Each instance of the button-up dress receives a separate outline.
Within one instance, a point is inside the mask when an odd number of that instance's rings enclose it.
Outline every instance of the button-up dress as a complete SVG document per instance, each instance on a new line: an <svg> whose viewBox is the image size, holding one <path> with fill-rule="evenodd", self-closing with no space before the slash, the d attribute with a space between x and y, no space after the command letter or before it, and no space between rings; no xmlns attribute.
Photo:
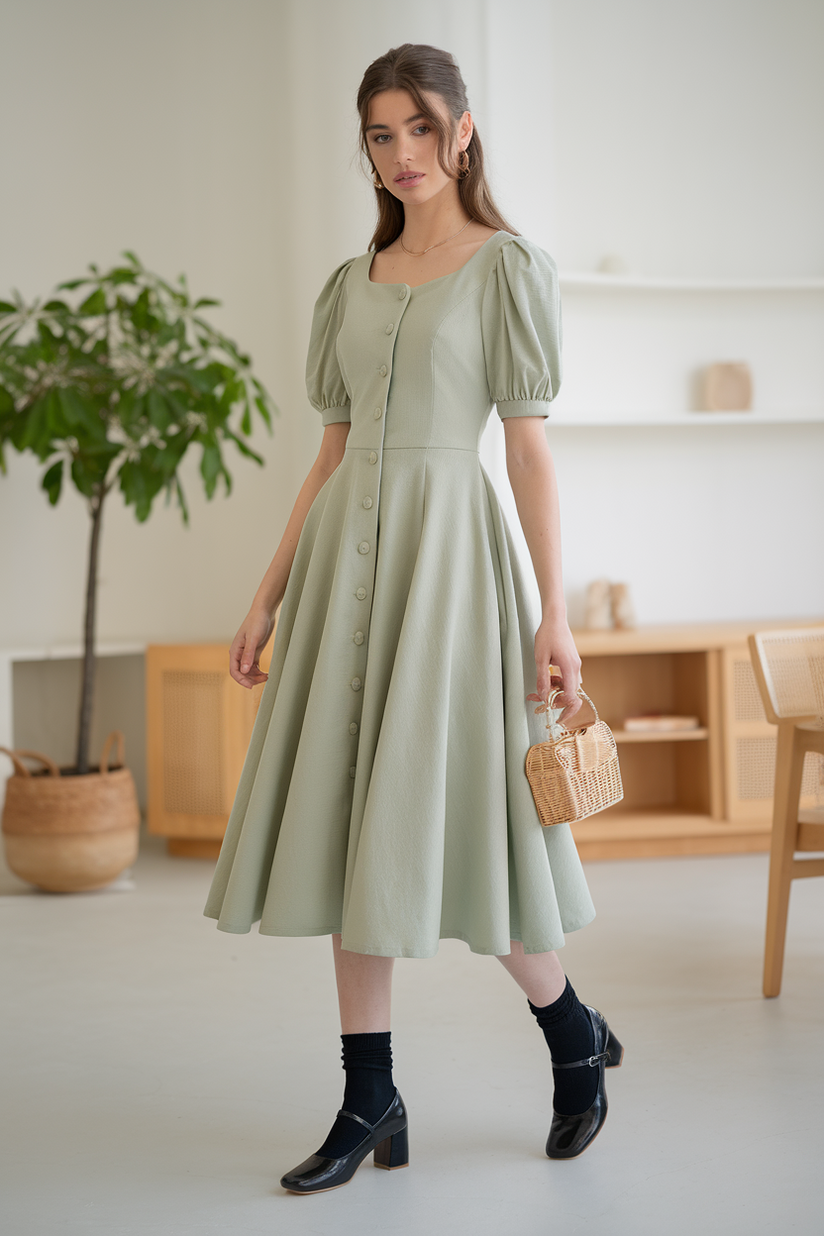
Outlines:
<svg viewBox="0 0 824 1236"><path fill-rule="evenodd" d="M246 933L257 920L264 935L342 934L343 948L370 955L433 956L441 938L459 938L478 954L507 954L514 938L530 953L552 950L595 915L569 826L541 827L524 769L527 748L547 735L525 696L535 690L534 637L538 621L498 499L478 456L479 439L494 404L500 416L547 416L560 381L560 310L556 265L536 244L502 231L489 238L460 270L417 287L370 282L371 253L347 261L332 273L315 305L307 368L307 394L324 423L352 422L342 462L320 490L305 520L281 608L269 674L205 912L224 931Z"/></svg>

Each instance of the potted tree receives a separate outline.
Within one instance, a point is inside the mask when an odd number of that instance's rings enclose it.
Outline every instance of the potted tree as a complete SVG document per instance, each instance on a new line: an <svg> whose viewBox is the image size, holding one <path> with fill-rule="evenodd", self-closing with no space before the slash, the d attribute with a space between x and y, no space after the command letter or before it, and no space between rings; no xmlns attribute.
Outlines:
<svg viewBox="0 0 824 1236"><path fill-rule="evenodd" d="M98 768L91 767L89 745L94 690L96 590L102 516L108 495L117 487L140 523L147 519L159 494L177 503L185 523L189 517L179 466L190 447L200 447L200 472L207 498L213 497L221 480L228 494L232 487L223 452L228 444L259 465L264 461L246 442L258 415L271 432L272 399L252 372L250 359L199 312L220 302L209 298L191 299L184 275L174 285L147 271L132 252L123 253L123 263L103 273L93 264L86 276L60 284L54 299L27 304L19 294L0 302L0 470L5 471L4 446L31 452L46 466L41 483L50 503L57 504L64 484L71 483L85 500L90 517L83 634L83 665L75 766L60 770L47 758L38 756L45 769L31 776L18 751L14 757L15 771L8 783L3 829L8 865L25 880L56 891L97 887L109 882L135 858L138 814L133 782L126 767L109 770L111 735ZM122 738L117 759L123 765Z"/></svg>

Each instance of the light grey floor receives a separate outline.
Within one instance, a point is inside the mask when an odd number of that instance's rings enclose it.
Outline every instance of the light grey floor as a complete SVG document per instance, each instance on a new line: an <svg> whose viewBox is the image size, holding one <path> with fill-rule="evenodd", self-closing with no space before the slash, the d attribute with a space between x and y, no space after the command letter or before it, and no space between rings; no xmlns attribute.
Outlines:
<svg viewBox="0 0 824 1236"><path fill-rule="evenodd" d="M767 858L761 856L590 864L587 870L599 914L594 924L570 939L561 957L581 997L603 1010L626 1049L625 1067L608 1073L610 1116L600 1137L578 1161L553 1164L543 1153L552 1097L548 1052L522 997L498 963L447 940L434 960L397 962L394 1037L396 1077L411 1112L411 1168L388 1174L366 1162L346 1188L304 1199L280 1191L277 1178L321 1143L340 1099L342 1082L329 940L225 936L201 916L211 865L168 859L155 840L142 849L133 890L62 897L28 892L7 875L1 883L2 955L2 1231L9 1236L205 1236L209 1234L395 1234L669 1236L823 1231L824 1159L824 880L799 882L793 892L783 995L767 1002L759 994Z"/></svg>

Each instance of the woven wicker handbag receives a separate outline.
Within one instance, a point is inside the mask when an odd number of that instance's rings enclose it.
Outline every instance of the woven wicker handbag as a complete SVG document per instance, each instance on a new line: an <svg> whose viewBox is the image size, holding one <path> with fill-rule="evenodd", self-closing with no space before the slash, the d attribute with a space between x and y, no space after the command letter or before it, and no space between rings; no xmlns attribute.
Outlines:
<svg viewBox="0 0 824 1236"><path fill-rule="evenodd" d="M551 692L548 702L535 709L536 713L547 712L550 740L531 746L526 759L526 774L531 787L539 817L543 826L581 821L621 801L623 793L615 740L608 726L599 718L594 705L581 689L578 694L590 707L579 712L582 723L570 731L553 720L552 706L561 689Z"/></svg>

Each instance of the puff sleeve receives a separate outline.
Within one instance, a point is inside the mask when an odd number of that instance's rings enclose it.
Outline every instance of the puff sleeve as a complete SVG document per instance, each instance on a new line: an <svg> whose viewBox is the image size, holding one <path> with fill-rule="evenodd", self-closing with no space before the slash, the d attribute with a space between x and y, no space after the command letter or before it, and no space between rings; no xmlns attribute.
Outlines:
<svg viewBox="0 0 824 1236"><path fill-rule="evenodd" d="M337 268L328 279L315 303L306 366L306 388L310 403L322 416L323 425L350 421L350 398L337 357L337 338L342 325L346 299L345 284L347 274L354 259L350 259Z"/></svg>
<svg viewBox="0 0 824 1236"><path fill-rule="evenodd" d="M514 236L502 245L496 263L487 280L482 301L482 334L489 391L501 419L516 416L549 416L549 402L557 395L561 379L561 310L557 268L552 258L536 245L520 236Z"/></svg>

